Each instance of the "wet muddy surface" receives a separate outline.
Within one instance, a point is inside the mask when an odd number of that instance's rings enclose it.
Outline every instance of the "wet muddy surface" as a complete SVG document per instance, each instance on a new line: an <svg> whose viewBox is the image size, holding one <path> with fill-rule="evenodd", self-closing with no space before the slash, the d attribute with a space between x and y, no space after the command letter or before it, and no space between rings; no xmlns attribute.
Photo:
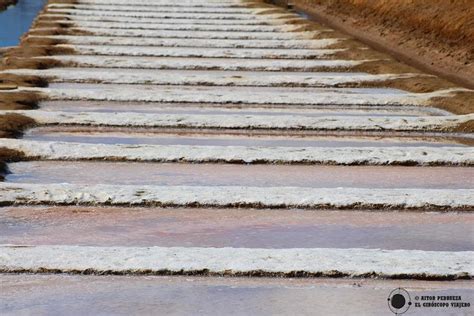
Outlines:
<svg viewBox="0 0 474 316"><path fill-rule="evenodd" d="M98 131L82 132L73 128L49 127L29 129L22 137L27 140L86 143L95 144L141 144L164 145L223 146L250 146L273 147L417 147L421 146L430 147L441 147L445 146L456 147L464 147L474 140L460 138L432 137L391 137L375 136L371 137L357 136L292 136L234 135L202 135L184 132L180 134L164 133L138 132L131 129L114 132Z"/></svg>
<svg viewBox="0 0 474 316"><path fill-rule="evenodd" d="M474 168L464 167L409 167L387 166L321 166L299 165L242 165L220 164L188 164L108 162L46 161L15 162L8 165L11 173L6 176L6 181L20 183L51 183L141 185L179 185L202 186L248 186L263 187L286 186L321 188L353 187L366 188L441 188L445 189L474 188Z"/></svg>
<svg viewBox="0 0 474 316"><path fill-rule="evenodd" d="M96 276L43 275L0 275L0 281L2 288L0 292L0 311L3 315L18 314L51 315L103 315L107 314L122 315L138 314L169 315L222 314L243 315L316 315L387 315L392 314L387 306L387 298L392 290L399 287L407 289L412 297L434 295L461 295L464 301L472 302L474 292L471 282L464 281L448 282L358 280L298 279L271 279L180 277L172 277ZM446 315L447 309L429 308L414 311L414 307L406 315ZM457 315L469 315L471 309L448 309Z"/></svg>
<svg viewBox="0 0 474 316"><path fill-rule="evenodd" d="M401 249L435 251L474 251L474 214L464 213L442 213L428 212L422 213L392 212L389 217L385 212L339 211L272 210L238 209L128 208L104 207L58 207L16 207L0 208L0 244L48 245L113 246L207 247L262 248L363 248L396 250Z"/></svg>

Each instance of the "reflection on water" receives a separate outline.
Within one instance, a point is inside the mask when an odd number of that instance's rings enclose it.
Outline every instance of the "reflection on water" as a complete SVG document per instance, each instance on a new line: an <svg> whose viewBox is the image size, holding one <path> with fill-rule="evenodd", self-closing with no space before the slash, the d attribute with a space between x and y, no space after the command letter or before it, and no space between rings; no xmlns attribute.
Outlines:
<svg viewBox="0 0 474 316"><path fill-rule="evenodd" d="M6 178L6 182L43 184L50 183L92 184L177 186L181 185L198 186L231 186L276 187L337 188L343 187L364 188L421 188L444 189L469 189L474 188L474 169L469 167L413 167L391 166L331 166L309 165L254 165L210 164L184 164L162 163L61 161L30 161L9 164L10 173Z"/></svg>
<svg viewBox="0 0 474 316"><path fill-rule="evenodd" d="M464 302L472 302L473 290L469 281L443 282L429 281L342 279L296 279L188 277L120 276L32 275L25 274L12 275L1 274L0 279L2 286L0 293L0 314L5 315L177 315L372 315L392 315L387 306L387 296L394 288L401 287L407 289L412 296L461 296ZM406 315L470 315L469 308L425 308L426 312L410 310Z"/></svg>
<svg viewBox="0 0 474 316"><path fill-rule="evenodd" d="M16 6L11 7L5 11L0 13L0 47L14 46L18 45L21 35L29 30L32 22L38 13L43 7L46 1L47 0L19 0Z"/></svg>
<svg viewBox="0 0 474 316"><path fill-rule="evenodd" d="M394 250L401 249L432 251L474 251L474 213L438 213L392 212L388 217L386 212L344 211L318 211L262 209L212 209L160 208L96 207L56 207L20 207L0 208L0 244L35 245L60 245L146 247L150 246L173 247L203 247L266 248L278 249L291 248L364 248Z"/></svg>

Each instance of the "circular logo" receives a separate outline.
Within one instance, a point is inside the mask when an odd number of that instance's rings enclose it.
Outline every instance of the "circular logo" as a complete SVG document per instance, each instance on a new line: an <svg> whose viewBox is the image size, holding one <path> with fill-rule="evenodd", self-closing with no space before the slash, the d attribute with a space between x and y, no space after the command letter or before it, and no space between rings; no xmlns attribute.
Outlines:
<svg viewBox="0 0 474 316"><path fill-rule="evenodd" d="M397 288L391 292L387 300L388 300L388 305L390 310L396 315L400 315L404 313L409 309L412 304L411 299L409 294L405 289L401 288Z"/></svg>

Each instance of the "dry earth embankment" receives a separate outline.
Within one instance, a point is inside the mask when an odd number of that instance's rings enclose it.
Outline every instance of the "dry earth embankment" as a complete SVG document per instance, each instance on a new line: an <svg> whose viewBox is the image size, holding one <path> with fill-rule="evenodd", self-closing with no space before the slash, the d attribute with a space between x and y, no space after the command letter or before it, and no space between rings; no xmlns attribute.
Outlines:
<svg viewBox="0 0 474 316"><path fill-rule="evenodd" d="M474 6L472 0L382 0L374 1L352 0L291 0L297 10L302 10L310 14L317 20L344 31L370 44L375 44L377 49L383 48L402 60L424 70L437 74L470 88L474 88Z"/></svg>

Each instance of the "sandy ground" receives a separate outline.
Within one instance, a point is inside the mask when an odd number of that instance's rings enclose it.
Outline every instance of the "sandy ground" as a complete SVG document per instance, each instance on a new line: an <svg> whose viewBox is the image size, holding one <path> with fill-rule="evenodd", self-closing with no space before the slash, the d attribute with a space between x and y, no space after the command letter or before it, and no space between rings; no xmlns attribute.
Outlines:
<svg viewBox="0 0 474 316"><path fill-rule="evenodd" d="M470 88L474 88L474 32L473 24L474 8L471 1L461 0L450 1L436 0L405 1L393 0L376 1L338 0L323 1L319 0L292 0L297 9L302 9L314 15L318 21L326 22L332 26L337 26L344 31L348 31L352 35L370 44L378 41L379 47L385 47L385 51L404 61L442 75Z"/></svg>

